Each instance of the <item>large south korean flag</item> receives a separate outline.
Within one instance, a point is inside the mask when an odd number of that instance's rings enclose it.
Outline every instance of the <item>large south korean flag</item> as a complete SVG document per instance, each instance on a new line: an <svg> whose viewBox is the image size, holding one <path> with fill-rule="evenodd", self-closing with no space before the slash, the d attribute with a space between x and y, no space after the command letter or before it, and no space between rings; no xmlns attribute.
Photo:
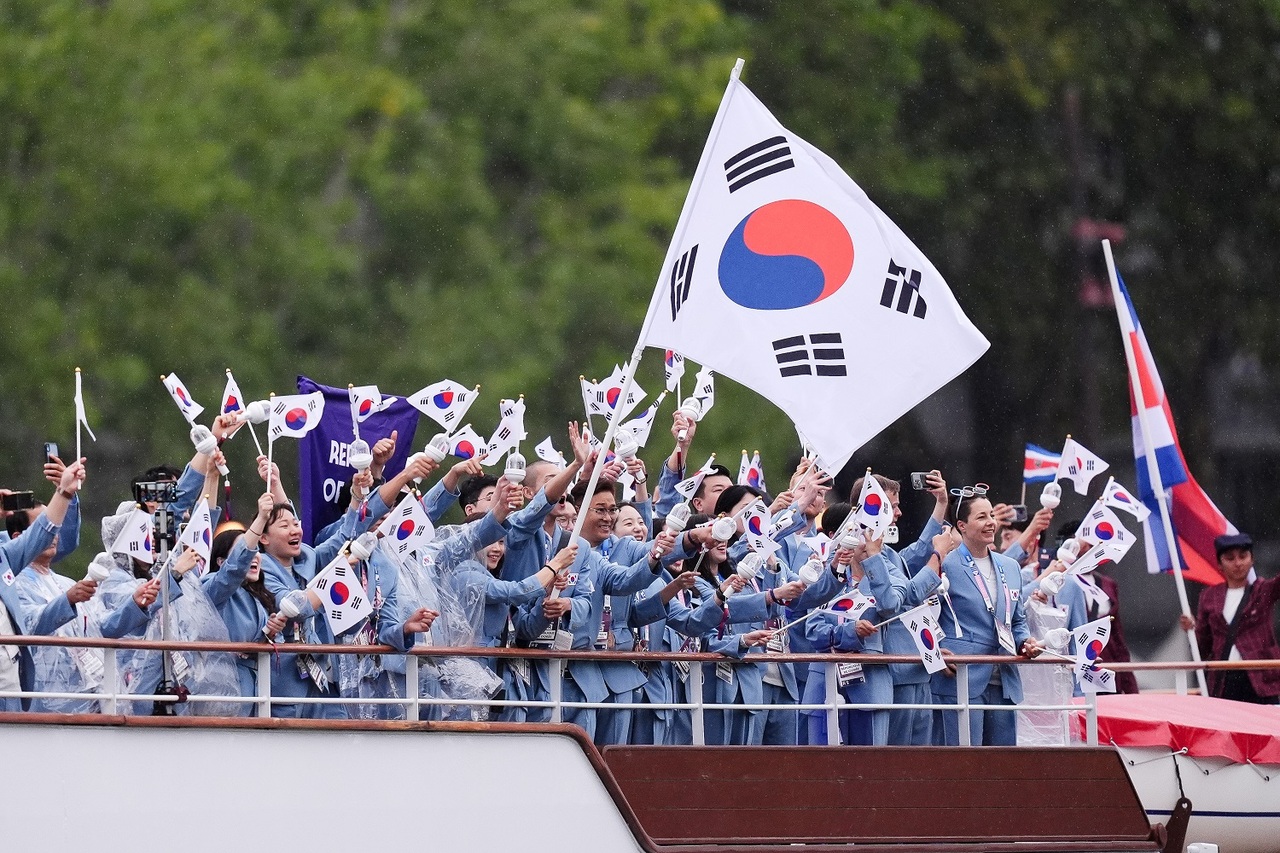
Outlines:
<svg viewBox="0 0 1280 853"><path fill-rule="evenodd" d="M763 394L791 417L828 470L839 470L855 450L977 360L990 345L964 314L938 270L833 160L782 126L738 79L735 68L708 139L653 298L642 337L645 345L676 351Z"/></svg>

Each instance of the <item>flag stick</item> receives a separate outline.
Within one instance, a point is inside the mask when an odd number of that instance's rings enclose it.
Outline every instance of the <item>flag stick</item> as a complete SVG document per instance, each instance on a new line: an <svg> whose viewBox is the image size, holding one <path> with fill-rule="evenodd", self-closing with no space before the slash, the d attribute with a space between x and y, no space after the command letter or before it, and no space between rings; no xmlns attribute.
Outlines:
<svg viewBox="0 0 1280 853"><path fill-rule="evenodd" d="M271 478L274 440L269 431L267 451L267 462L266 491L269 495L271 491ZM274 399L274 391L269 396L270 401Z"/></svg>
<svg viewBox="0 0 1280 853"><path fill-rule="evenodd" d="M785 631L795 626L806 622L816 614L824 612L830 612L824 607L816 607L804 616L778 628L775 633Z"/></svg>
<svg viewBox="0 0 1280 853"><path fill-rule="evenodd" d="M351 383L348 384L349 405L352 409L352 417L353 435L355 440L359 440L360 436L359 431L359 423L356 409L355 408L351 396L354 385Z"/></svg>
<svg viewBox="0 0 1280 853"><path fill-rule="evenodd" d="M75 460L77 461L82 458L81 451L81 424L80 411L82 404L81 381L81 371L79 367L75 367L76 396L76 453Z"/></svg>
<svg viewBox="0 0 1280 853"><path fill-rule="evenodd" d="M257 436L251 421L246 421L259 455L264 455L261 444Z"/></svg>
<svg viewBox="0 0 1280 853"><path fill-rule="evenodd" d="M911 610L907 610L881 622L874 625L874 628L878 629L896 621L900 620L912 611Z"/></svg>
<svg viewBox="0 0 1280 853"><path fill-rule="evenodd" d="M1147 421L1145 393L1140 378L1136 373L1137 364L1132 340L1124 333L1123 316L1121 312L1125 310L1109 240L1103 239L1102 243L1126 356L1130 382L1137 409L1139 425L1144 447L1144 456L1149 476L1149 480L1157 501L1161 517L1161 523L1175 578L1177 591L1182 614L1191 619L1191 614L1179 551L1175 539L1169 510L1152 439L1152 431ZM1187 636L1192 658L1197 663L1202 662L1194 630L1187 630ZM1204 670L1196 670L1198 682L1202 695L1208 695Z"/></svg>
<svg viewBox="0 0 1280 853"><path fill-rule="evenodd" d="M1026 481L1024 480L1021 487L1020 504L1025 507L1026 503Z"/></svg>
<svg viewBox="0 0 1280 853"><path fill-rule="evenodd" d="M667 269L677 252L690 221L689 215L710 163L709 153L713 151L723 124L731 96L745 61L739 58L731 71L731 77L715 119L677 223L677 228L664 259L662 270ZM662 287L655 285L647 312L630 359L625 370L619 398L625 402L634 382L635 371L641 360L650 328L662 297ZM611 411L606 416L607 428L600 447L598 461L593 467L585 492L588 496L592 495L598 483L604 459L618 426ZM569 542L574 542L580 537L587 513L585 506L579 510ZM557 598L559 591L553 589L550 598Z"/></svg>

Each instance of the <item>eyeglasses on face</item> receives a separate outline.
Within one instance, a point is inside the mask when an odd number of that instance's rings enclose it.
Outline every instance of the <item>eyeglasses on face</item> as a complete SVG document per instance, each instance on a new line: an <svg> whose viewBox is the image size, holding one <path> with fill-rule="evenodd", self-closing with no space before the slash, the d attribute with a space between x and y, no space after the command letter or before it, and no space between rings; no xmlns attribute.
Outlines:
<svg viewBox="0 0 1280 853"><path fill-rule="evenodd" d="M619 507L615 505L613 506L595 506L591 507L591 512L596 515L603 517L616 516L619 512Z"/></svg>

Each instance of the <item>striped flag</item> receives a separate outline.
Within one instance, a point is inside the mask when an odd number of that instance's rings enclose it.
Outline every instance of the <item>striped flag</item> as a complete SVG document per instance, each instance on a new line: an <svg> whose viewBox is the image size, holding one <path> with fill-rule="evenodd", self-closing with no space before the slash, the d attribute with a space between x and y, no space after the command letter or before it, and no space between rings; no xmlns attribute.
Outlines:
<svg viewBox="0 0 1280 853"><path fill-rule="evenodd" d="M1173 565L1148 468L1148 454L1152 457L1167 495L1171 522L1185 577L1206 585L1221 583L1213 541L1219 535L1238 532L1189 473L1178 440L1170 406L1131 298L1117 270L1116 278L1122 301L1117 307L1122 334L1129 339L1136 364L1129 364L1132 431L1137 478L1137 495L1153 514L1143 523L1149 572L1172 571ZM1134 386L1135 376L1139 384L1146 417L1140 419L1137 394ZM1151 435L1152 447L1147 448L1143 438L1142 419Z"/></svg>
<svg viewBox="0 0 1280 853"><path fill-rule="evenodd" d="M1025 445L1023 478L1025 483L1045 483L1055 481L1061 456L1037 445L1029 443Z"/></svg>

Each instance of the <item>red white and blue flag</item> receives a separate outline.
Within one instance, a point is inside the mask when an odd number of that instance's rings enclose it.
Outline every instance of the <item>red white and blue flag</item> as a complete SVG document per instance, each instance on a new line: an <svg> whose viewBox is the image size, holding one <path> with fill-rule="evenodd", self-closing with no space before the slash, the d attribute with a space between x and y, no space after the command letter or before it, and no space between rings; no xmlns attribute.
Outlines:
<svg viewBox="0 0 1280 853"><path fill-rule="evenodd" d="M900 620L913 638L922 663L930 674L943 670L946 666L942 653L940 644L945 635L937 620L937 615L928 601L902 614Z"/></svg>
<svg viewBox="0 0 1280 853"><path fill-rule="evenodd" d="M431 542L435 536L435 529L417 497L411 493L405 495L397 505L381 524L377 531L389 544L396 557L403 558L407 554Z"/></svg>
<svg viewBox="0 0 1280 853"><path fill-rule="evenodd" d="M1128 490L1111 477L1106 486L1100 500L1108 506L1128 512L1141 522L1146 520L1152 512L1143 504Z"/></svg>
<svg viewBox="0 0 1280 853"><path fill-rule="evenodd" d="M171 373L161 379L164 385L171 395L184 417L190 424L194 425L197 418L205 409L195 402L190 392L180 378L175 373Z"/></svg>
<svg viewBox="0 0 1280 853"><path fill-rule="evenodd" d="M220 409L220 414L233 414L243 411L247 404L230 369L226 369L227 380L222 397Z"/></svg>
<svg viewBox="0 0 1280 853"><path fill-rule="evenodd" d="M372 604L359 578L352 569L345 552L340 554L308 584L307 588L318 596L335 637L373 613Z"/></svg>
<svg viewBox="0 0 1280 853"><path fill-rule="evenodd" d="M1185 577L1206 585L1221 583L1213 541L1217 536L1237 531L1190 474L1178 441L1170 406L1131 298L1117 270L1116 279L1121 298L1116 306L1122 333L1130 340L1133 362L1129 366L1132 429L1137 478L1137 495L1153 514L1144 523L1149 572L1172 571L1173 565L1148 467L1148 455L1153 460L1166 495L1175 540ZM1135 379L1140 389L1144 412L1141 421ZM1142 420L1151 438L1151 448L1147 447L1143 437Z"/></svg>
<svg viewBox="0 0 1280 853"><path fill-rule="evenodd" d="M442 426L448 434L453 434L463 420L467 411L478 395L479 387L468 389L454 381L446 379L426 387L406 398L412 405Z"/></svg>
<svg viewBox="0 0 1280 853"><path fill-rule="evenodd" d="M1037 445L1029 443L1025 445L1023 480L1027 483L1045 483L1055 481L1061 456Z"/></svg>

